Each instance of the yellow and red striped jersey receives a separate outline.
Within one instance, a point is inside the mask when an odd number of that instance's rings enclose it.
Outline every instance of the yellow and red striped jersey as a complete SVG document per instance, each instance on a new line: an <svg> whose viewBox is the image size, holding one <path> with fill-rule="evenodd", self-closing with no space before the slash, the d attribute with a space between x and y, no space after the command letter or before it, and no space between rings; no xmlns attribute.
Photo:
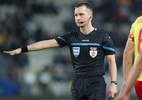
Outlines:
<svg viewBox="0 0 142 100"><path fill-rule="evenodd" d="M142 16L141 16L139 17L138 17L132 25L130 30L130 34L129 35L128 40L134 43L134 63L135 65L138 60L140 55L140 51L142 50ZM140 81L142 81L142 71L137 80Z"/></svg>

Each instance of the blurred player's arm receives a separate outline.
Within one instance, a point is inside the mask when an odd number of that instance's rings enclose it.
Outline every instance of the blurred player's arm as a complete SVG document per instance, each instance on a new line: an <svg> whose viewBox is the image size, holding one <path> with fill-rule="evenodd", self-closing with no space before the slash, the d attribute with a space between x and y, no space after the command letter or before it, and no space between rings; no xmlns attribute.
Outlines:
<svg viewBox="0 0 142 100"><path fill-rule="evenodd" d="M115 81L117 82L117 70L115 58L115 55L108 55L106 56L109 67L110 74L111 80L112 81L116 82ZM116 83L111 83L109 90L109 96L113 98L117 92L117 83L115 84Z"/></svg>
<svg viewBox="0 0 142 100"><path fill-rule="evenodd" d="M24 47L25 51L29 52L32 51L36 51L48 48L58 47L59 45L55 39L50 39L52 40L45 40L34 43ZM10 51L4 51L4 53L12 55L18 54L22 53L22 48L17 48L17 49Z"/></svg>
<svg viewBox="0 0 142 100"><path fill-rule="evenodd" d="M124 92L123 88L124 89L127 85L126 82L128 75L130 72L132 65L132 58L134 50L134 45L132 41L127 40L127 41L123 54L123 66L122 64L123 70L123 77L124 81L121 88L119 95L122 95L120 94ZM129 93L127 94L129 97L130 93L130 90Z"/></svg>
<svg viewBox="0 0 142 100"><path fill-rule="evenodd" d="M130 73L129 72L125 85L126 83L126 91L125 89L126 93L130 91L132 88L135 82L140 74L140 73L142 70L142 65L141 67L142 63L142 54L141 52L140 59L138 61L131 70Z"/></svg>
<svg viewBox="0 0 142 100"><path fill-rule="evenodd" d="M142 63L142 54L141 52L140 58L133 68L131 69L129 75L128 73L127 79L121 91L121 95L120 93L119 96L114 100L129 100L129 94L135 82L142 70L142 65L141 67Z"/></svg>
<svg viewBox="0 0 142 100"><path fill-rule="evenodd" d="M133 57L132 59L134 50L134 44L130 41L128 40L125 47L123 54L123 73L124 83L127 79L127 77L131 69L132 65L132 61Z"/></svg>

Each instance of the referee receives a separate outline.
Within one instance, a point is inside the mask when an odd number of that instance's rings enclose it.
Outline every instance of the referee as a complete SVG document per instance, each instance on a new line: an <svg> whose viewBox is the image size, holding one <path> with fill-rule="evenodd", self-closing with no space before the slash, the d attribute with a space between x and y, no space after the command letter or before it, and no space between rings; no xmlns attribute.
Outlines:
<svg viewBox="0 0 142 100"><path fill-rule="evenodd" d="M106 85L104 77L103 77L105 73L104 68L103 66L105 57L106 57L109 67L111 82L108 93L112 99L117 92L117 71L115 59L115 52L113 42L108 34L98 29L93 27L91 22L93 17L93 9L91 4L84 2L80 2L82 3L78 3L75 7L74 14L76 25L81 29L75 32L71 32L62 36L60 36L55 39L45 40L41 41L25 46L23 46L14 50L10 51L5 51L3 52L7 54L14 55L19 54L25 52L35 51L49 48L58 47L68 46L70 50L74 72L74 77L72 81L71 92L71 99L74 100L105 100L106 96Z"/></svg>

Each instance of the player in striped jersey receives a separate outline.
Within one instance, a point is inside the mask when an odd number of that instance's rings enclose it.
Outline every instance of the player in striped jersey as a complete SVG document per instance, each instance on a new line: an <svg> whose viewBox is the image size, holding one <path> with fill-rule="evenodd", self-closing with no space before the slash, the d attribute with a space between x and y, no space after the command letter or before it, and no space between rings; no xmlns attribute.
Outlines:
<svg viewBox="0 0 142 100"><path fill-rule="evenodd" d="M122 92L122 95L124 90L125 92L125 88L127 89L129 87L130 88L129 84L132 84L134 80L138 74L137 70L140 69L140 62L142 60L138 60L140 59L141 52L142 48L142 16L138 17L132 25L130 31L130 32L126 45L123 55L123 68L124 82L122 86L122 88L120 92L120 97ZM134 85L135 89L138 99L138 100L142 100L142 94L141 96L142 92L142 72L140 72L138 77ZM139 68L134 68L135 72L134 70L133 75L131 75L132 74L133 73L130 73L131 68L133 61L133 52L134 54L134 66L135 66ZM128 74L130 74L130 75L130 76L134 76L131 81L128 77ZM129 97L130 91L129 92L128 94L127 92L127 97ZM123 100L125 99L121 99L119 100ZM137 63L138 61L139 61L139 63ZM126 81L129 80L128 82ZM129 90L131 89L128 89Z"/></svg>

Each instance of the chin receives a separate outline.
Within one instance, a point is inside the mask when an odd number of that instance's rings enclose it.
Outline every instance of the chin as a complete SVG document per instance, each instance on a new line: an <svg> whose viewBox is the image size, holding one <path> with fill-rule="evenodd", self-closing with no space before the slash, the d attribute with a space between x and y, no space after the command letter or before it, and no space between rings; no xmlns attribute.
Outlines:
<svg viewBox="0 0 142 100"><path fill-rule="evenodd" d="M82 28L86 26L84 25L79 25L78 27Z"/></svg>
<svg viewBox="0 0 142 100"><path fill-rule="evenodd" d="M84 27L84 25L80 24L76 25L79 27Z"/></svg>

